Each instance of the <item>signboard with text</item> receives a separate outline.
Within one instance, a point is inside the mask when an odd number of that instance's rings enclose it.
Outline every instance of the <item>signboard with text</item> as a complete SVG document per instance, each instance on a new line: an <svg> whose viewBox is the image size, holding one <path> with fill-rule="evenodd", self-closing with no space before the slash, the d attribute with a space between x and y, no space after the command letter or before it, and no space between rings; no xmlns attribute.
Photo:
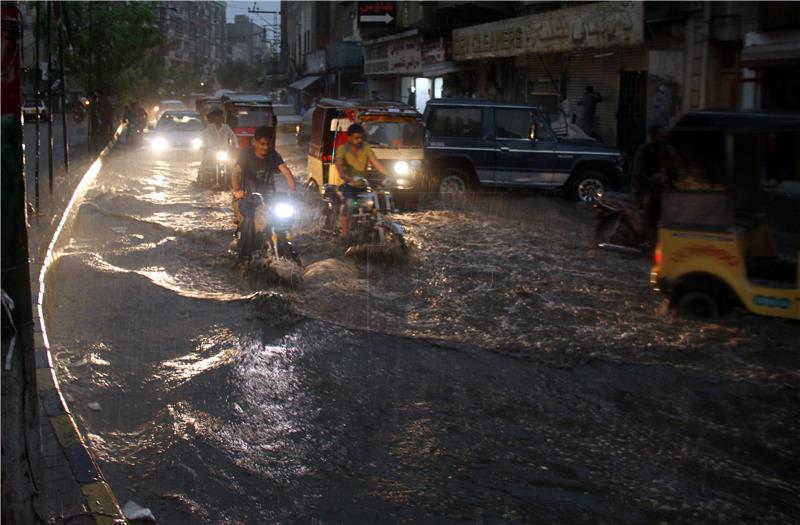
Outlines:
<svg viewBox="0 0 800 525"><path fill-rule="evenodd" d="M481 58L509 57L527 53L545 53L569 51L574 49L619 47L636 45L644 43L643 18L643 7L641 2L603 2L578 6L459 29L453 31L453 59L458 60L469 60Z"/></svg>
<svg viewBox="0 0 800 525"><path fill-rule="evenodd" d="M358 10L357 14L358 18L358 28L390 28L395 26L397 11L397 3L393 1L359 1L357 4Z"/></svg>

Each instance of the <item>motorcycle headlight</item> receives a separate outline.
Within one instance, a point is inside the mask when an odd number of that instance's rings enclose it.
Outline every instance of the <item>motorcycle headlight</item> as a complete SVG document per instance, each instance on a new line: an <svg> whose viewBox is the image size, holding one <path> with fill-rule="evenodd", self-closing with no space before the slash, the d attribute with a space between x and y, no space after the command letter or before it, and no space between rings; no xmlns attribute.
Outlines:
<svg viewBox="0 0 800 525"><path fill-rule="evenodd" d="M159 105L158 107L157 105L153 107L153 111L154 113L159 111Z"/></svg>
<svg viewBox="0 0 800 525"><path fill-rule="evenodd" d="M157 137L153 139L152 144L153 151L161 152L167 149L169 145L166 139L162 137Z"/></svg>
<svg viewBox="0 0 800 525"><path fill-rule="evenodd" d="M191 145L192 149L197 150L201 148L203 144L201 139L197 138L196 138L191 141Z"/></svg>
<svg viewBox="0 0 800 525"><path fill-rule="evenodd" d="M227 162L229 157L227 151L221 150L216 153L216 160L220 162Z"/></svg>
<svg viewBox="0 0 800 525"><path fill-rule="evenodd" d="M409 174L410 170L409 164L405 161L399 161L394 164L394 170L397 175L405 175Z"/></svg>
<svg viewBox="0 0 800 525"><path fill-rule="evenodd" d="M276 217L285 219L293 217L294 213L294 209L293 205L286 203L280 203L275 206L274 211Z"/></svg>

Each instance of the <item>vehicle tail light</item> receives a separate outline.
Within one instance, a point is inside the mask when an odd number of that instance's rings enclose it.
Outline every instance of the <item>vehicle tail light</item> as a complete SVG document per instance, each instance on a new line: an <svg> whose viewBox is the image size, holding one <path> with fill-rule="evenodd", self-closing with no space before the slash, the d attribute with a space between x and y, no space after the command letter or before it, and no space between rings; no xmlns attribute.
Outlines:
<svg viewBox="0 0 800 525"><path fill-rule="evenodd" d="M662 260L662 250L661 243L657 243L654 252L654 264L657 266L661 266Z"/></svg>

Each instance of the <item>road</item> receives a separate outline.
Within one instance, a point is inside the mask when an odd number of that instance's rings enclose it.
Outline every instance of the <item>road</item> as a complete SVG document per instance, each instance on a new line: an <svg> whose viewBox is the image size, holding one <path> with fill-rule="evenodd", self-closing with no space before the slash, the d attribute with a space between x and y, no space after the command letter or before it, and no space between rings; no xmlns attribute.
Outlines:
<svg viewBox="0 0 800 525"><path fill-rule="evenodd" d="M228 196L195 186L196 160L182 156L165 159L123 144L111 154L81 207L70 243L52 270L47 307L51 343L65 393L122 505L129 499L152 509L160 523L454 523L793 522L800 513L800 483L797 324L736 313L718 323L691 322L668 315L647 283L648 263L591 249L591 209L547 194L485 194L466 207L426 199L421 211L398 216L410 230L411 258L404 263L345 257L336 244L318 233L309 211L296 236L305 267L302 286L293 288L241 269L227 252L232 230ZM284 144L281 151L295 174L303 179L305 159L300 150Z"/></svg>

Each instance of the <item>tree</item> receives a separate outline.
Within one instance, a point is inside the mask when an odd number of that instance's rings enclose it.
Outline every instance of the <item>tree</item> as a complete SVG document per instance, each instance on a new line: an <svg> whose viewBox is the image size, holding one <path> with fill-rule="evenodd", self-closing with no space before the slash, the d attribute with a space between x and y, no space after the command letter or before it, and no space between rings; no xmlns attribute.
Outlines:
<svg viewBox="0 0 800 525"><path fill-rule="evenodd" d="M241 88L250 89L255 89L259 83L259 78L263 76L263 72L260 67L251 65L244 61L228 62L218 68L216 74L218 82L225 88L230 89L237 90Z"/></svg>
<svg viewBox="0 0 800 525"><path fill-rule="evenodd" d="M113 96L122 101L151 92L161 79L163 66L163 53L159 53L157 49L165 43L156 25L156 19L150 4L146 2L61 2L62 7L65 11L71 48L67 58L70 68L86 91L94 91L100 96Z"/></svg>

